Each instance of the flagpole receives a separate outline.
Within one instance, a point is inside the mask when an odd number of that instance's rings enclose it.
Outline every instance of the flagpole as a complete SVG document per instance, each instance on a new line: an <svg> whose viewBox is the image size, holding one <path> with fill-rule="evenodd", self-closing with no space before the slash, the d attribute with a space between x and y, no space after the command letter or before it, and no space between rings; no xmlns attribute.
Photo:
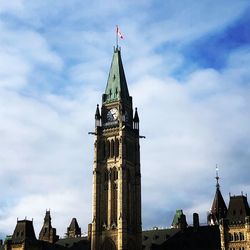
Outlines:
<svg viewBox="0 0 250 250"><path fill-rule="evenodd" d="M116 25L116 47L118 50L118 25Z"/></svg>

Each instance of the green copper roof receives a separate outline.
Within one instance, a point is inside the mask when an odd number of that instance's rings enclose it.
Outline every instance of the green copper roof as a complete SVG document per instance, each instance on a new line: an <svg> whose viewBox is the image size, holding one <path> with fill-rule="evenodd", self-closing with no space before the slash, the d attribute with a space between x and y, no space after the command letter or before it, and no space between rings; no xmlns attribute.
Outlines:
<svg viewBox="0 0 250 250"><path fill-rule="evenodd" d="M176 210L176 211L172 224L172 226L175 226L179 224L182 214L183 216L183 211L181 210Z"/></svg>
<svg viewBox="0 0 250 250"><path fill-rule="evenodd" d="M129 94L126 80L122 62L120 49L116 48L113 55L112 61L108 78L108 80L105 92L105 97L104 102L110 102L117 101L122 99L123 100L129 99Z"/></svg>

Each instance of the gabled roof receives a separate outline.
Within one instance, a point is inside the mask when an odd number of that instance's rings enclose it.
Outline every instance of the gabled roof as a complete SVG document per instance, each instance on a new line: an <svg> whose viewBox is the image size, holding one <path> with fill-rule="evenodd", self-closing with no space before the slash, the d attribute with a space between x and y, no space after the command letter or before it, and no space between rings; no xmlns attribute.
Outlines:
<svg viewBox="0 0 250 250"><path fill-rule="evenodd" d="M120 48L115 48L110 69L106 88L103 100L106 103L121 100L129 100L129 93L128 89L125 75L122 62Z"/></svg>
<svg viewBox="0 0 250 250"><path fill-rule="evenodd" d="M230 196L229 206L227 216L227 218L229 222L229 224L244 224L245 222L245 218L246 216L250 216L250 210L249 205L247 199L247 197L243 195L238 195L240 196Z"/></svg>

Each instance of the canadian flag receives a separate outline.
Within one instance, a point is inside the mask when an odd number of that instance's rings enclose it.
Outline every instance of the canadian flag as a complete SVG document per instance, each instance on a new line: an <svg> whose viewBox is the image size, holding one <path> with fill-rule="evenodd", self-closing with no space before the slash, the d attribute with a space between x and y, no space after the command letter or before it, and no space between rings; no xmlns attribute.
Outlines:
<svg viewBox="0 0 250 250"><path fill-rule="evenodd" d="M125 38L124 37L122 33L120 31L118 25L116 28L116 32L117 34L120 38L121 39Z"/></svg>

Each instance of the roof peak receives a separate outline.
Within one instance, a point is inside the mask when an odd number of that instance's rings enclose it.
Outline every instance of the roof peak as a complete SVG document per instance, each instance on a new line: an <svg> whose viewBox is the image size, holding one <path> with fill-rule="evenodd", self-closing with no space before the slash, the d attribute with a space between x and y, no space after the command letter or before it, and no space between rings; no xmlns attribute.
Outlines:
<svg viewBox="0 0 250 250"><path fill-rule="evenodd" d="M216 178L215 176L216 182L216 188L219 189L220 188L219 181L220 177L219 179L219 173L218 175L219 170L217 164L216 165Z"/></svg>
<svg viewBox="0 0 250 250"><path fill-rule="evenodd" d="M125 100L129 100L129 93L128 89L125 75L121 57L121 49L117 46L118 47L114 47L114 51L110 69L107 83L104 96L103 98L103 102L107 103L116 101Z"/></svg>

